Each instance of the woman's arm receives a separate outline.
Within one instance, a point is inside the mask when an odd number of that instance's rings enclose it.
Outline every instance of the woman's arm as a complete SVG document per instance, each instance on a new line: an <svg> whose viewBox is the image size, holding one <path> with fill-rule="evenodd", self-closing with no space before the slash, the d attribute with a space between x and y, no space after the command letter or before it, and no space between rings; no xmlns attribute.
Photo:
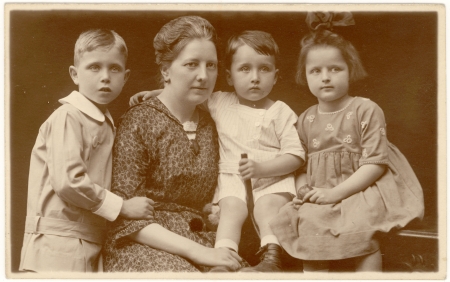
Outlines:
<svg viewBox="0 0 450 282"><path fill-rule="evenodd" d="M239 171L241 175L244 180L252 178L263 178L268 177L279 176L287 174L292 172L296 170L303 164L303 160L299 157L294 155L288 154L284 154L272 160L267 161L258 163L250 159L241 159L239 162Z"/></svg>
<svg viewBox="0 0 450 282"><path fill-rule="evenodd" d="M303 203L307 201L318 204L331 204L339 202L358 192L364 190L376 181L384 172L386 168L385 165L373 164L367 164L362 166L352 175L346 180L341 183L335 187L331 189L319 188L315 188L311 191L306 194L303 200Z"/></svg>
<svg viewBox="0 0 450 282"><path fill-rule="evenodd" d="M240 263L242 260L237 253L226 248L208 248L189 239L174 233L166 229L158 224L154 223L149 225L138 231L129 235L130 238L139 243L147 245L153 248L162 250L169 253L175 254L190 260L199 265L212 266L217 266L221 265L236 269L240 268Z"/></svg>

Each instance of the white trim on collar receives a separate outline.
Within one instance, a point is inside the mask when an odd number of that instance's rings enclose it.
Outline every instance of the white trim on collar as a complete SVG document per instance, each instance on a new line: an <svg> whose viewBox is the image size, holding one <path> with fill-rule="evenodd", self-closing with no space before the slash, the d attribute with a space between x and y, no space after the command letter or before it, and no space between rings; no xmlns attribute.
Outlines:
<svg viewBox="0 0 450 282"><path fill-rule="evenodd" d="M69 95L63 98L58 100L61 104L70 104L75 107L82 112L86 114L92 118L97 120L101 122L105 122L105 115L110 121L114 125L112 117L108 109L105 113L104 113L97 108L93 103L78 91L72 91Z"/></svg>

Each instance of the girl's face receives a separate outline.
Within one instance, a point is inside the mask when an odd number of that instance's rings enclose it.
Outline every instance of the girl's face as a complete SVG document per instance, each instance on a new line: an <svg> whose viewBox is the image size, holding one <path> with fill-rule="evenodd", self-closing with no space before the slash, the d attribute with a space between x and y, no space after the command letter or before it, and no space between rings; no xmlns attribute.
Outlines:
<svg viewBox="0 0 450 282"><path fill-rule="evenodd" d="M205 39L194 39L185 46L168 68L162 71L165 80L171 81L166 85L181 103L187 103L195 105L203 103L210 95L214 88L218 73L217 66L218 62L216 48L213 42Z"/></svg>
<svg viewBox="0 0 450 282"><path fill-rule="evenodd" d="M308 86L313 95L317 97L320 105L329 108L331 105L339 108L329 110L340 110L341 102L346 102L348 97L349 81L349 71L348 66L339 49L331 46L319 46L309 51L306 58L305 70Z"/></svg>
<svg viewBox="0 0 450 282"><path fill-rule="evenodd" d="M229 85L234 87L235 91L239 98L251 101L258 101L268 96L276 82L278 70L275 65L275 58L272 56L263 55L258 53L248 45L244 44L238 48L232 58L232 62L229 70L227 70L227 80Z"/></svg>

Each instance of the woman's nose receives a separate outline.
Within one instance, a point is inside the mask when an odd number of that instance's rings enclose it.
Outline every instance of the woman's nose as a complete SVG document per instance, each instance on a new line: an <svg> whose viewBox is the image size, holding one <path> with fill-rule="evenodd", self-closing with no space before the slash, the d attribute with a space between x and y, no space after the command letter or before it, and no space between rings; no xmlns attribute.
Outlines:
<svg viewBox="0 0 450 282"><path fill-rule="evenodd" d="M206 66L200 66L199 69L197 76L197 80L200 81L205 80L207 76L207 71Z"/></svg>

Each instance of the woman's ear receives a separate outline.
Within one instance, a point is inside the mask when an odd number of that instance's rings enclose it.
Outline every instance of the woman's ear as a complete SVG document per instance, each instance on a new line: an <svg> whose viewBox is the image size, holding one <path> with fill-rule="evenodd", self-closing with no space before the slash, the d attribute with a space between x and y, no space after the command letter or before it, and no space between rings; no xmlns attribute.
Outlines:
<svg viewBox="0 0 450 282"><path fill-rule="evenodd" d="M234 84L232 80L231 74L230 70L226 70L226 76L227 82L229 86L233 86Z"/></svg>
<svg viewBox="0 0 450 282"><path fill-rule="evenodd" d="M75 84L77 85L79 84L78 80L77 69L75 66L70 66L69 68L69 72L72 79Z"/></svg>
<svg viewBox="0 0 450 282"><path fill-rule="evenodd" d="M162 66L161 69L161 73L163 77L165 83L166 83L170 82L170 78L168 69L166 68L168 67Z"/></svg>

